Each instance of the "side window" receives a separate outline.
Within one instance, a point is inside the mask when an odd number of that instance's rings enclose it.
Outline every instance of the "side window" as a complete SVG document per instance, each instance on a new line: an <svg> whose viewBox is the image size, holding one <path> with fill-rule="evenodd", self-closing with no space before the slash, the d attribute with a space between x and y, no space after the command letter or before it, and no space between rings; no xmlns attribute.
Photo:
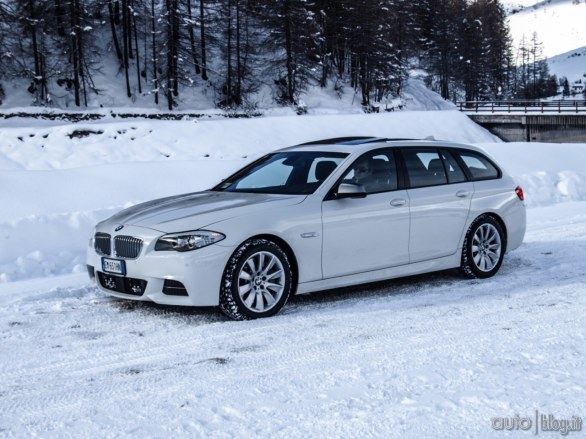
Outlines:
<svg viewBox="0 0 586 439"><path fill-rule="evenodd" d="M453 156L449 151L442 150L441 154L447 173L448 183L458 183L466 181L466 177L462 169Z"/></svg>
<svg viewBox="0 0 586 439"><path fill-rule="evenodd" d="M406 148L401 151L405 160L410 186L413 188L440 185L447 183L447 178L443 162L437 150L433 149L427 149L423 150L414 148Z"/></svg>
<svg viewBox="0 0 586 439"><path fill-rule="evenodd" d="M467 151L460 151L459 154L462 160L466 166L473 180L494 179L499 178L499 170L485 157L479 154Z"/></svg>
<svg viewBox="0 0 586 439"><path fill-rule="evenodd" d="M391 149L370 152L358 158L352 165L344 176L342 182L358 184L362 184L368 194L389 191L397 189L397 169L393 152Z"/></svg>

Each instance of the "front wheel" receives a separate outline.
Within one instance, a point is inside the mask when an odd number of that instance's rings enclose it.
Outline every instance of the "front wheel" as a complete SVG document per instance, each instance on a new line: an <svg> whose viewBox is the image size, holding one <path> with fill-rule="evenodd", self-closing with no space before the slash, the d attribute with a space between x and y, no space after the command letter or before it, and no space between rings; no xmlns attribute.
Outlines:
<svg viewBox="0 0 586 439"><path fill-rule="evenodd" d="M224 271L220 294L220 308L227 316L236 320L252 319L271 316L275 314L285 305L292 291L292 274L291 265L285 252L274 242L264 239L253 239L247 241L238 248L230 259Z"/></svg>
<svg viewBox="0 0 586 439"><path fill-rule="evenodd" d="M499 269L503 261L506 245L506 240L504 232L500 224L492 217L488 215L481 215L472 223L466 235L462 252L461 270L465 277L472 278L487 278L493 276Z"/></svg>

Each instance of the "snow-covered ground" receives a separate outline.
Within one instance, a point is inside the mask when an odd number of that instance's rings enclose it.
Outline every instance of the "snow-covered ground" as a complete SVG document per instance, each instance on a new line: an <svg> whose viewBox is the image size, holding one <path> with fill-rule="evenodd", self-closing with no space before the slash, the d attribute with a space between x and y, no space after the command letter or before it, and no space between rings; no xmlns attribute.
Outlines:
<svg viewBox="0 0 586 439"><path fill-rule="evenodd" d="M12 119L0 122L0 437L426 437L439 438L508 436L491 428L491 417L535 416L535 410L564 419L586 415L586 319L584 315L586 274L586 144L504 144L456 111L391 113L170 122L108 119L92 123L69 124ZM497 277L482 281L465 281L452 271L294 298L276 318L247 322L230 322L215 310L175 308L115 300L97 292L85 275L84 251L94 223L128 205L148 199L207 188L227 174L271 149L314 139L349 135L366 135L446 139L481 144L516 177L525 190L528 208L528 232L523 246L508 255ZM70 137L74 130L95 132L85 137ZM529 432L515 431L514 437L530 436Z"/></svg>

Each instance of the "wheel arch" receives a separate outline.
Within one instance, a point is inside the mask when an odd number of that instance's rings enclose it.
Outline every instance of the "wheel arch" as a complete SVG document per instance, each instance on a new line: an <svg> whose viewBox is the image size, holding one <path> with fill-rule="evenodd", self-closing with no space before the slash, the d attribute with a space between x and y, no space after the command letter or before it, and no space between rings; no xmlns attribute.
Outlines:
<svg viewBox="0 0 586 439"><path fill-rule="evenodd" d="M506 224L502 218L497 214L493 212L486 212L484 213L479 215L475 218L473 222L479 217L483 215L488 216L495 220L501 227L504 233L504 251L506 254L508 243L508 233L507 229Z"/></svg>
<svg viewBox="0 0 586 439"><path fill-rule="evenodd" d="M239 248L244 242L256 239L264 239L273 242L279 246L287 256L291 264L292 273L293 277L293 282L291 295L294 295L296 293L299 276L299 272L298 263L294 252L289 244L285 240L278 236L271 234L259 234L250 237L245 240L236 247Z"/></svg>

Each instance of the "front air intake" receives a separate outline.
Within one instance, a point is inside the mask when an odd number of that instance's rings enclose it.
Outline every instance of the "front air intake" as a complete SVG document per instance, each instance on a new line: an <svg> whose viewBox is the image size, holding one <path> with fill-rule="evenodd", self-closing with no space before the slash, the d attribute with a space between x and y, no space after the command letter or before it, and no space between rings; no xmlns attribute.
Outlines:
<svg viewBox="0 0 586 439"><path fill-rule="evenodd" d="M163 293L167 295L178 296L189 296L185 287L181 282L173 280L167 279L164 283L163 289Z"/></svg>

